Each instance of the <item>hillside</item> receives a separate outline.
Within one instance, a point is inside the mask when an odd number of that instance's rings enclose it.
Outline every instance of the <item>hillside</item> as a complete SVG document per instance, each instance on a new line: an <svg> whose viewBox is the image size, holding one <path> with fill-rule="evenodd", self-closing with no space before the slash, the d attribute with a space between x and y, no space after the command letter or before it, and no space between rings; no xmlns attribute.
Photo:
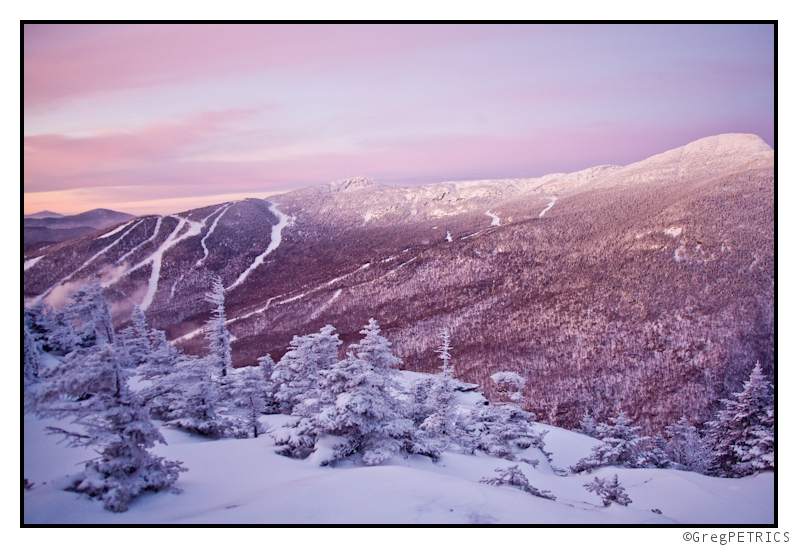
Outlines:
<svg viewBox="0 0 798 548"><path fill-rule="evenodd" d="M526 378L527 407L542 422L570 429L588 409L601 421L617 410L625 410L651 433L687 414L693 424L704 423L718 407L719 399L739 390L757 359L770 374L774 365L774 152L757 136L732 134L706 138L625 167L601 166L577 172L526 179L450 182L414 187L383 186L367 178L333 182L275 196L216 205L171 216L146 216L100 234L92 234L26 254L24 297L57 304L77 286L99 276L119 324L127 321L134 302L144 308L149 322L193 354L205 352L200 329L211 311L203 297L214 274L222 278L236 366L250 365L268 352L278 360L293 335L317 331L332 323L350 344L367 318L376 318L408 370L433 372L437 333L444 325L451 330L456 377L479 385L489 399L496 397L488 377L497 370L514 370Z"/></svg>
<svg viewBox="0 0 798 548"><path fill-rule="evenodd" d="M183 490L180 494L161 493L144 495L133 501L128 512L117 514L104 510L100 501L62 489L68 478L83 468L82 462L93 457L92 451L58 444L58 436L45 436L44 426L74 427L68 421L40 420L26 414L24 424L25 449L24 476L35 485L24 493L24 524L485 524L581 524L604 525L631 524L659 525L678 524L767 524L775 521L773 472L738 479L716 478L670 469L635 469L604 467L593 472L566 476L555 473L555 468L564 469L589 454L595 439L555 427L536 424L536 431L549 431L544 437L551 461L535 446L521 452L517 457L538 460L537 466L481 454L467 455L447 451L437 462L420 455L398 455L381 465L365 467L357 454L331 466L320 467L316 458L297 460L275 454L275 440L269 435L245 439L209 440L166 427L160 429L168 444L155 447L158 455L182 461L187 469L174 486ZM479 481L516 464L534 487L550 491L556 500L535 497L514 487L487 485ZM616 474L633 503L603 507L600 498L583 487L595 477L611 477ZM265 415L259 420L274 432L291 418L285 415ZM460 393L460 406L464 411L482 399L475 393ZM404 374L405 383L420 377Z"/></svg>
<svg viewBox="0 0 798 548"><path fill-rule="evenodd" d="M89 234L101 229L107 228L132 219L133 215L105 209L96 209L75 215L67 216L47 211L25 216L23 222L23 238L25 251L41 248L52 243L67 241Z"/></svg>

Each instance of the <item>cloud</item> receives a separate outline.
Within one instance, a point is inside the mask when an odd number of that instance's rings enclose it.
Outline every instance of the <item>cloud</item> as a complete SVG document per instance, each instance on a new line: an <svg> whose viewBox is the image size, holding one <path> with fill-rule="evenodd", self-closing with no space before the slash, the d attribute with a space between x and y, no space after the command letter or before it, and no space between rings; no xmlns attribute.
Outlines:
<svg viewBox="0 0 798 548"><path fill-rule="evenodd" d="M151 170L155 167L179 160L189 147L205 142L259 111L255 109L232 109L219 112L201 112L177 122L163 122L150 125L131 131L116 131L81 137L74 137L56 134L28 136L24 138L24 187L27 192L36 192L58 190L68 188L83 188L113 184L126 184L126 174L133 174L142 169ZM152 180L152 184L161 184L163 180Z"/></svg>

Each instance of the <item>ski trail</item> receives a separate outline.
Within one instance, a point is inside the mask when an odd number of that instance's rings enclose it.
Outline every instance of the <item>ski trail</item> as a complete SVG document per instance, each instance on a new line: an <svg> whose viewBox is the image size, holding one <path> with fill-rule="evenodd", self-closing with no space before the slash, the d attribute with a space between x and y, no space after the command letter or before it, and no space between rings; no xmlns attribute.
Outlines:
<svg viewBox="0 0 798 548"><path fill-rule="evenodd" d="M142 221L139 221L132 226L119 237L110 244L98 252L86 261L77 269L46 290L46 291L36 296L32 301L34 304L38 302L47 295L54 289L65 282L74 275L86 267L98 257L123 240L127 234L133 230Z"/></svg>
<svg viewBox="0 0 798 548"><path fill-rule="evenodd" d="M193 338L204 331L204 327L201 327L193 331L175 339L171 342L177 342L190 339Z"/></svg>
<svg viewBox="0 0 798 548"><path fill-rule="evenodd" d="M289 223L291 218L279 211L274 203L270 203L269 209L278 217L279 221L277 224L272 226L271 236L271 240L265 251L255 259L251 265L243 272L233 284L226 288L226 291L232 290L243 282L247 278L249 274L262 264L266 256L277 248L281 242L281 235L282 231Z"/></svg>
<svg viewBox="0 0 798 548"><path fill-rule="evenodd" d="M205 243L207 239L214 231L220 219L233 204L229 204L229 205L221 207L208 216L206 220L217 213L219 210L224 209L220 215L215 219L208 231L201 241L201 245L204 251L204 255L203 258L197 261L196 266L200 266L205 260L209 256L209 251ZM203 225L205 221L204 219Z"/></svg>
<svg viewBox="0 0 798 548"><path fill-rule="evenodd" d="M543 209L539 215L539 217L543 217L546 212L553 206L557 199L556 195L553 197L549 197L550 201L551 200L549 204Z"/></svg>
<svg viewBox="0 0 798 548"><path fill-rule="evenodd" d="M148 284L148 289L143 300L139 305L142 311L146 311L151 304L158 287L163 254L171 247L188 238L200 234L204 223L191 221L185 218L174 216L179 220L178 224L172 232L156 251L146 259L124 273L127 274L147 264L152 263L151 273ZM187 222L190 225L189 230L181 236L177 237L180 232Z"/></svg>
<svg viewBox="0 0 798 548"><path fill-rule="evenodd" d="M32 267L40 260L45 256L43 255L36 257L28 260L24 262L24 269L25 271Z"/></svg>
<svg viewBox="0 0 798 548"><path fill-rule="evenodd" d="M311 319L315 319L331 305L342 293L342 289L338 289L330 299L315 312L311 315Z"/></svg>
<svg viewBox="0 0 798 548"><path fill-rule="evenodd" d="M489 210L485 212L485 215L490 216L492 219L490 226L500 226L500 221L499 217L492 213Z"/></svg>
<svg viewBox="0 0 798 548"><path fill-rule="evenodd" d="M160 227L161 223L163 217L158 216L155 227L153 235L145 241L136 246L130 251L121 257L116 261L117 264L121 263L125 259L136 251L143 246L155 239L159 232Z"/></svg>
<svg viewBox="0 0 798 548"><path fill-rule="evenodd" d="M269 298L265 306L261 308L251 312L239 317L227 320L226 324L233 323L233 322L245 319L256 314L260 314L269 308L270 303L275 299L281 298L284 295L277 295L279 296Z"/></svg>
<svg viewBox="0 0 798 548"><path fill-rule="evenodd" d="M121 231L129 225L135 221L135 219L121 225L114 230L98 237L97 239L102 239L107 238Z"/></svg>

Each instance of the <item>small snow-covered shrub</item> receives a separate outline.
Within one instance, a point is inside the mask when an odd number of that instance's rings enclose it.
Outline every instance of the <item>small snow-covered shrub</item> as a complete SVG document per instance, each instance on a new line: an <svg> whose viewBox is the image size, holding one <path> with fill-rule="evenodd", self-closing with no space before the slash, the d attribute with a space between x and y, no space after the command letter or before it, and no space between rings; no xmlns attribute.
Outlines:
<svg viewBox="0 0 798 548"><path fill-rule="evenodd" d="M625 493L624 488L619 485L617 474L611 479L607 478L600 479L596 476L592 482L583 485L588 491L593 492L600 496L605 507L610 506L613 501L620 505L625 506L629 505L632 501Z"/></svg>
<svg viewBox="0 0 798 548"><path fill-rule="evenodd" d="M605 466L616 466L628 468L646 467L652 457L644 448L651 438L638 435L639 426L630 426L632 420L622 411L615 416L610 418L611 424L602 423L598 425L597 430L601 443L593 447L591 455L578 461L570 470L574 473L585 471L589 472L597 468Z"/></svg>
<svg viewBox="0 0 798 548"><path fill-rule="evenodd" d="M506 469L498 468L494 471L501 473L499 477L489 478L484 478L479 482L497 486L504 485L510 485L535 496L552 500L556 500L556 497L550 494L550 491L546 490L541 491L530 485L527 478L520 470L517 464Z"/></svg>

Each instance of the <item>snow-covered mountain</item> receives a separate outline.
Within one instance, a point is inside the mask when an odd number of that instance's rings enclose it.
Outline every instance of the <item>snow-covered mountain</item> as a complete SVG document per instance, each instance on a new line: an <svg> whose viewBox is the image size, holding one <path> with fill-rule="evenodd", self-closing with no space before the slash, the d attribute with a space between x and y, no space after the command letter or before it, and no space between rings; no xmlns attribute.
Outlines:
<svg viewBox="0 0 798 548"><path fill-rule="evenodd" d="M24 216L24 244L26 251L40 248L50 243L67 241L134 218L131 214L104 209L95 209L76 215L66 216L46 211Z"/></svg>
<svg viewBox="0 0 798 548"><path fill-rule="evenodd" d="M499 370L514 370L526 379L527 406L541 422L572 428L587 408L601 419L623 409L650 432L675 422L685 413L696 424L711 418L720 399L739 389L758 359L769 374L774 364L774 157L771 148L754 135L729 134L706 138L628 166L600 166L578 172L525 179L449 182L413 187L384 186L365 178L337 181L271 197L220 204L175 215L139 217L78 238L25 254L25 298L59 304L75 287L99 277L118 323L127 322L134 303L140 305L150 322L191 353L205 353L201 327L212 311L204 298L214 275L222 279L235 366L249 365L268 353L278 360L294 335L318 331L325 323L335 325L345 343L353 342L367 318L376 318L408 370L433 372L437 333L446 326L452 334L452 361L459 379L478 384L489 399L495 396L489 376Z"/></svg>

